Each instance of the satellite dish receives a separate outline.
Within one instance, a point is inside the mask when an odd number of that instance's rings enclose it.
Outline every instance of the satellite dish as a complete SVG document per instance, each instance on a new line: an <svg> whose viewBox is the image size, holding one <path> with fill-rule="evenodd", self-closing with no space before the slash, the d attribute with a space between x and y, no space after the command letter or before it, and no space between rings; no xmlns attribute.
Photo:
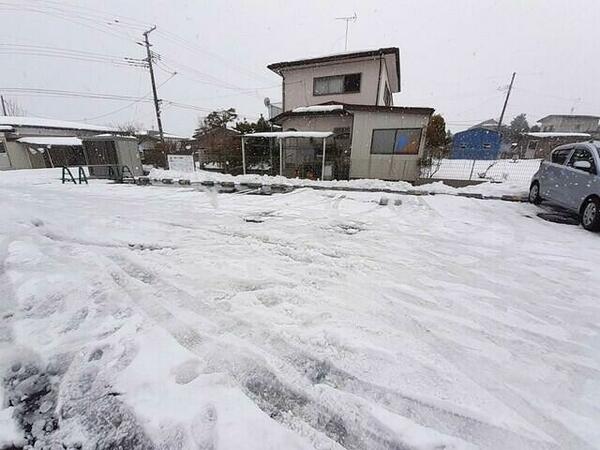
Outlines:
<svg viewBox="0 0 600 450"><path fill-rule="evenodd" d="M265 107L269 107L271 103L270 99L268 98L270 97L265 97L264 99L264 103Z"/></svg>

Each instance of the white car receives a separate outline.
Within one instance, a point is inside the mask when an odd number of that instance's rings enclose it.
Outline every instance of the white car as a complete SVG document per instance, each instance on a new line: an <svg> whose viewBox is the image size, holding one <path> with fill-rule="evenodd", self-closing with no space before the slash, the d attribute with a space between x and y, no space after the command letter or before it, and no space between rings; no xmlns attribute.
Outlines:
<svg viewBox="0 0 600 450"><path fill-rule="evenodd" d="M545 200L578 214L582 225L586 229L592 231L600 231L600 176L597 172L600 168L600 141L562 145L553 150L549 161L542 161L539 169L533 177L530 185L529 200L533 203L538 204Z"/></svg>

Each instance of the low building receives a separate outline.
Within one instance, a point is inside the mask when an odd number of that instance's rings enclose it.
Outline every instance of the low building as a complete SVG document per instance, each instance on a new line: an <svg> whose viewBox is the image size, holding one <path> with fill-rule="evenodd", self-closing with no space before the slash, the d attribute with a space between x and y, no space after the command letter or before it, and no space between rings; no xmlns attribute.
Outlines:
<svg viewBox="0 0 600 450"><path fill-rule="evenodd" d="M454 134L452 144L452 148L450 157L453 159L463 159L492 160L498 158L501 150L501 146L502 138L501 133L495 130L484 127L476 127Z"/></svg>
<svg viewBox="0 0 600 450"><path fill-rule="evenodd" d="M135 134L138 140L138 147L143 156L145 151L150 151L155 150L157 146L161 141L159 132L154 130L148 130L144 131L141 131ZM180 136L168 133L163 133L163 138L168 149L171 149L175 152L182 152L190 143L192 139L187 137Z"/></svg>
<svg viewBox="0 0 600 450"><path fill-rule="evenodd" d="M588 115L563 115L553 114L544 117L539 120L541 132L563 132L596 134L598 132L600 116Z"/></svg>
<svg viewBox="0 0 600 450"><path fill-rule="evenodd" d="M64 121L27 117L0 116L0 170L48 168L66 166L127 165L133 175L141 175L142 169L137 146L137 139L120 135L118 130L107 127Z"/></svg>
<svg viewBox="0 0 600 450"><path fill-rule="evenodd" d="M434 109L425 107L408 107L394 106L393 93L400 92L400 57L398 48L392 47L289 61L271 64L267 67L282 77L282 113L271 119L276 124L280 125L283 131L322 132L333 132L333 137L328 139L326 153L327 157L326 170L332 172L322 174L320 159L321 151L320 143L303 138L285 140L283 152L284 162L283 173L288 176L346 179L351 178L373 178L389 180L415 180L419 174L419 161L425 145L425 131Z"/></svg>
<svg viewBox="0 0 600 450"><path fill-rule="evenodd" d="M593 136L589 133L565 132L530 132L523 133L519 143L514 153L520 157L526 159L530 159L547 158L553 149L560 145L572 143L583 142L590 140Z"/></svg>
<svg viewBox="0 0 600 450"><path fill-rule="evenodd" d="M241 133L237 130L225 127L216 127L198 133L190 143L192 152L197 158L200 168L203 169L228 173L241 171L241 144L240 139Z"/></svg>

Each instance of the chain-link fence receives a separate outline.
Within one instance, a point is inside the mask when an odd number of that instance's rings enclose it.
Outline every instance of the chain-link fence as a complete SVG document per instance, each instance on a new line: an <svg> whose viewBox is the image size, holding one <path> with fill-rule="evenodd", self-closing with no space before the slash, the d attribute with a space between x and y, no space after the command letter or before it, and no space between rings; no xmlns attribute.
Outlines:
<svg viewBox="0 0 600 450"><path fill-rule="evenodd" d="M505 182L527 185L540 166L541 159L503 159L487 160L465 159L453 159L442 157L432 157L421 166L420 177L426 179L480 181Z"/></svg>

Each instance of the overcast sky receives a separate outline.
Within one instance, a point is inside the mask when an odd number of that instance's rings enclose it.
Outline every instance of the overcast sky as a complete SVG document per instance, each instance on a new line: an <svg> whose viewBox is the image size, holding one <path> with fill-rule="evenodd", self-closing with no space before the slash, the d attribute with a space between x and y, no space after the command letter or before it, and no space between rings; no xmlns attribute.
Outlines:
<svg viewBox="0 0 600 450"><path fill-rule="evenodd" d="M316 0L278 1L107 0L101 1L0 0L0 93L21 103L29 115L102 124L137 122L148 128L156 127L152 103L134 101L151 93L147 69L113 64L104 57L100 62L56 58L58 49L92 53L124 58L145 58L145 49L137 43L145 26L157 25L150 38L161 58L157 74L160 98L165 99L163 118L165 131L190 136L200 116L211 110L234 107L251 121L266 112L262 99L281 100L280 78L265 68L271 62L344 51L344 22L334 18L358 13L358 21L350 24L349 50L397 46L401 54L402 92L394 96L395 105L432 107L442 114L453 132L487 119L498 118L512 71L518 72L507 112L508 120L520 112L526 112L530 123L552 113L600 114L600 0L497 0L332 1ZM60 97L11 91L16 88L39 89L121 96L122 100L78 97Z"/></svg>

